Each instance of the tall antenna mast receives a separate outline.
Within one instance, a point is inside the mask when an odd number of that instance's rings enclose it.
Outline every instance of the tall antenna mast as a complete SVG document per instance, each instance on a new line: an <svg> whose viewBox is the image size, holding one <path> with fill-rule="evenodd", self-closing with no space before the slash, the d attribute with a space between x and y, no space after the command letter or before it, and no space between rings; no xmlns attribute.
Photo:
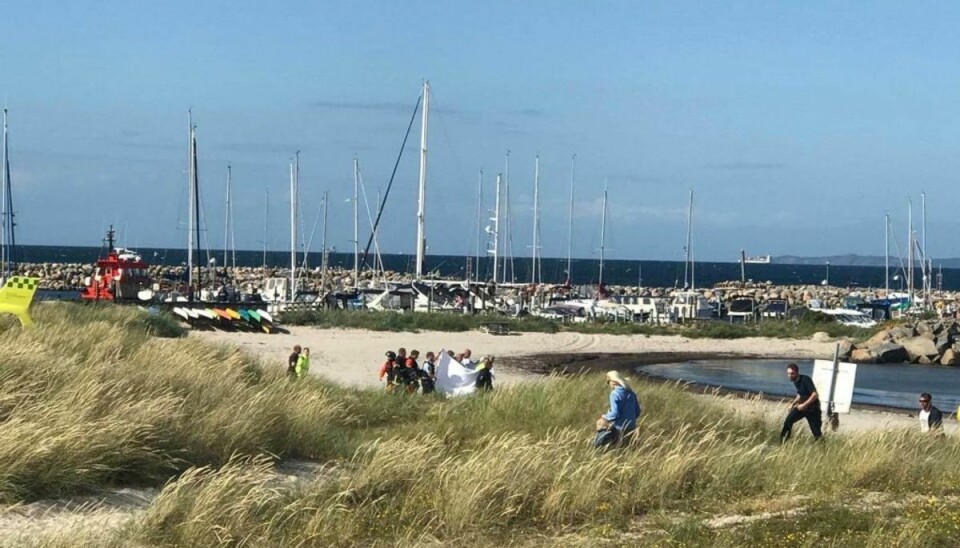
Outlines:
<svg viewBox="0 0 960 548"><path fill-rule="evenodd" d="M567 277L566 282L570 285L572 278L572 248L573 226L574 202L575 175L576 171L576 153L572 154L571 169L570 192L569 215L567 257L567 264L566 271Z"/></svg>
<svg viewBox="0 0 960 548"><path fill-rule="evenodd" d="M421 133L420 156L419 188L418 197L416 263L415 278L419 280L422 276L426 245L424 232L425 198L427 151L427 136L429 109L429 94L430 90L428 81L423 81L423 103Z"/></svg>

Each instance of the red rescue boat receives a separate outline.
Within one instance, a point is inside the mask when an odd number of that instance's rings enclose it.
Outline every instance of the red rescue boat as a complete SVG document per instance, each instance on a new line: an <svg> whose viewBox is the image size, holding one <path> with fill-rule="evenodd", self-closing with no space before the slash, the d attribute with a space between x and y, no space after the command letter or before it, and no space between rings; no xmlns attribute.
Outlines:
<svg viewBox="0 0 960 548"><path fill-rule="evenodd" d="M152 280L148 273L148 266L137 253L126 249L114 247L114 238L115 232L111 226L107 233L105 241L108 251L107 257L98 259L93 276L87 278L81 296L85 300L148 300L152 298Z"/></svg>

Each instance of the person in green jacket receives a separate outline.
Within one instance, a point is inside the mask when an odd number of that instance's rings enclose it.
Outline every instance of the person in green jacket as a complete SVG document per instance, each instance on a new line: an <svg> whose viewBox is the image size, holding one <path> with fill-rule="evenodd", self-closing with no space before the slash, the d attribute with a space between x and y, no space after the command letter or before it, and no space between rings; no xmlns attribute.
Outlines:
<svg viewBox="0 0 960 548"><path fill-rule="evenodd" d="M309 348L303 348L303 349L298 358L295 370L297 378L301 378L305 376L309 370L310 350Z"/></svg>

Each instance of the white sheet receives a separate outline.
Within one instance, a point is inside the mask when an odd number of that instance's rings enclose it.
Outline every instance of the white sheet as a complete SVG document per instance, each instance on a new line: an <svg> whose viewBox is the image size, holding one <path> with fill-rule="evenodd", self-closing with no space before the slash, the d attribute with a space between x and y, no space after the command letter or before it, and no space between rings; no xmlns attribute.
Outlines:
<svg viewBox="0 0 960 548"><path fill-rule="evenodd" d="M440 357L436 372L436 389L440 392L448 395L457 396L473 393L475 391L477 372L465 367L460 363L449 356L445 350L441 350Z"/></svg>

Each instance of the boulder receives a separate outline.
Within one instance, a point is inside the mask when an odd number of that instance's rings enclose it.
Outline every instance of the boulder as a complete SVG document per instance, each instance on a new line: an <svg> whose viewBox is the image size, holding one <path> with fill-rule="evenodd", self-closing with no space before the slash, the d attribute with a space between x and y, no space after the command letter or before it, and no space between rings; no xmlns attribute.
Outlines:
<svg viewBox="0 0 960 548"><path fill-rule="evenodd" d="M948 334L944 333L939 336L935 339L935 344L937 351L941 354L951 346L952 342L951 338Z"/></svg>
<svg viewBox="0 0 960 548"><path fill-rule="evenodd" d="M912 326L907 326L905 325L903 326L896 327L890 330L890 335L892 340L897 341L908 338L914 337L916 333Z"/></svg>
<svg viewBox="0 0 960 548"><path fill-rule="evenodd" d="M933 331L932 327L928 323L924 321L918 321L915 327L916 333L919 335L927 333L932 333Z"/></svg>
<svg viewBox="0 0 960 548"><path fill-rule="evenodd" d="M930 365L934 363L929 357L925 356L922 356L918 358L917 363L923 365Z"/></svg>
<svg viewBox="0 0 960 548"><path fill-rule="evenodd" d="M868 346L873 345L882 344L887 342L891 340L891 335L889 330L883 330L878 332L873 336L869 338L866 342Z"/></svg>
<svg viewBox="0 0 960 548"><path fill-rule="evenodd" d="M829 334L825 332L817 332L812 335L811 340L814 342L828 342L832 339Z"/></svg>
<svg viewBox="0 0 960 548"><path fill-rule="evenodd" d="M857 363L877 363L879 357L872 349L866 348L861 349L854 349L851 353L848 359L850 362Z"/></svg>
<svg viewBox="0 0 960 548"><path fill-rule="evenodd" d="M939 363L950 366L960 364L960 353L959 353L951 348L946 350L940 358Z"/></svg>
<svg viewBox="0 0 960 548"><path fill-rule="evenodd" d="M911 362L916 362L921 356L932 357L937 356L939 353L933 341L927 337L921 336L915 336L898 341L904 348Z"/></svg>
<svg viewBox="0 0 960 548"><path fill-rule="evenodd" d="M878 363L902 363L908 361L908 355L904 347L898 344L892 343L885 343L868 349L877 356Z"/></svg>

